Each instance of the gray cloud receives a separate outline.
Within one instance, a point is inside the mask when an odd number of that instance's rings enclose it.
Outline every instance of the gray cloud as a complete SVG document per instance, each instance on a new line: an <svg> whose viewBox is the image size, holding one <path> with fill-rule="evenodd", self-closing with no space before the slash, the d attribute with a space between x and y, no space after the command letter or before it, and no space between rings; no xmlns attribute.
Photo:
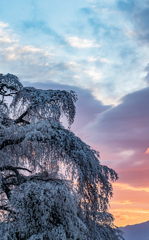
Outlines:
<svg viewBox="0 0 149 240"><path fill-rule="evenodd" d="M94 148L101 151L101 162L115 169L118 173L120 178L120 182L128 183L129 185L136 186L144 186L148 187L149 177L148 178L149 166L149 155L144 153L149 147L149 87L132 93L127 95L121 99L121 102L118 106L110 108L103 112L99 114L94 121L84 128L83 132L83 136L86 140L88 144L94 146Z"/></svg>
<svg viewBox="0 0 149 240"><path fill-rule="evenodd" d="M117 106L110 109L103 113L99 114L95 121L89 125L85 130L88 134L89 131L94 137L94 141L103 144L105 144L111 148L119 149L119 150L134 149L132 150L145 149L149 146L149 127L148 123L149 117L149 88L146 88L127 95L121 99L122 103ZM99 135L94 134L98 131Z"/></svg>

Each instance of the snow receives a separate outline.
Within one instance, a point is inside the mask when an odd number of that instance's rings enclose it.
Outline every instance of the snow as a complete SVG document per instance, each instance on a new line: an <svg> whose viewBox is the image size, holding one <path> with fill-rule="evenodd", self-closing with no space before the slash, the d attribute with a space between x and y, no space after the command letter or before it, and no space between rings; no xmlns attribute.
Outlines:
<svg viewBox="0 0 149 240"><path fill-rule="evenodd" d="M99 153L85 143L72 132L70 131L70 127L74 120L75 114L75 103L77 99L76 93L72 91L46 90L36 89L32 87L28 87L24 88L17 77L11 74L4 75L0 74L0 94L3 96L0 105L0 182L1 200L0 205L4 220L0 223L2 227L0 234L2 240L9 240L13 239L30 240L56 239L95 240L118 240L123 239L120 232L113 224L113 217L108 211L109 199L112 195L112 185L109 181L114 181L118 179L118 175L114 170L100 164L99 157ZM69 129L65 129L59 119L63 114L68 118ZM5 99L10 93L13 98L10 105L5 104ZM66 168L64 175L60 174L60 167L62 163Z"/></svg>

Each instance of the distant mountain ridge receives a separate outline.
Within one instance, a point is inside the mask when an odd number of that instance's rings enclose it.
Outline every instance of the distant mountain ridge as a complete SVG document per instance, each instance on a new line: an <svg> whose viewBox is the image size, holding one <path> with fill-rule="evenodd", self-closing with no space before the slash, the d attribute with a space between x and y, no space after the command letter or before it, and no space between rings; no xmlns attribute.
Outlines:
<svg viewBox="0 0 149 240"><path fill-rule="evenodd" d="M123 238L124 236L125 240L149 240L149 221L142 223L133 225L129 225L125 227L121 227L118 229L121 229L124 233Z"/></svg>

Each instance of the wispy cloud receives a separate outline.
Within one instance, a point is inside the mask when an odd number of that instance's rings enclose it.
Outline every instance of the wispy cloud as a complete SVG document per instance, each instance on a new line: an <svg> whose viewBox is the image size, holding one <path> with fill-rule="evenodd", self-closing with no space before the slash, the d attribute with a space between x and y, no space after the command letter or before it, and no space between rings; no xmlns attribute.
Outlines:
<svg viewBox="0 0 149 240"><path fill-rule="evenodd" d="M4 22L0 22L0 43L2 44L6 44L17 43L18 41L17 37L18 37L16 34L12 33L12 32L9 27L9 24Z"/></svg>
<svg viewBox="0 0 149 240"><path fill-rule="evenodd" d="M103 115L99 114L94 122L86 127L85 131L89 134L89 132L93 133L98 130L101 134L94 140L100 142L107 144L112 147L116 145L117 151L119 147L119 152L123 155L131 155L133 154L132 150L136 150L139 148L143 147L143 149L148 147L148 140L149 140L147 132L148 126L149 113L148 108L149 100L148 95L149 97L149 88L146 88L127 95L121 99L121 103L117 106L110 109L102 114ZM129 152L120 152L125 150L129 150ZM102 138L100 137L102 133Z"/></svg>
<svg viewBox="0 0 149 240"><path fill-rule="evenodd" d="M149 186L148 188L144 187L132 187L131 185L123 183L113 183L113 186L123 190L138 191L140 192L141 191L149 192Z"/></svg>
<svg viewBox="0 0 149 240"><path fill-rule="evenodd" d="M131 202L128 200L124 201L111 201L111 204L122 205L129 205L133 203L134 202Z"/></svg>
<svg viewBox="0 0 149 240"><path fill-rule="evenodd" d="M99 83L103 76L102 72L99 70L97 71L95 67L93 67L89 68L89 69L84 71L88 76L92 78L94 83L98 82Z"/></svg>
<svg viewBox="0 0 149 240"><path fill-rule="evenodd" d="M114 210L110 210L113 212L117 211L121 212L125 212L136 213L142 213L149 214L149 210L143 211L145 210L139 209L132 210L128 209L116 209Z"/></svg>
<svg viewBox="0 0 149 240"><path fill-rule="evenodd" d="M82 39L75 36L71 37L68 37L67 40L72 47L83 49L88 48L98 48L101 46L98 44L94 43L94 41L86 39Z"/></svg>
<svg viewBox="0 0 149 240"><path fill-rule="evenodd" d="M91 56L86 59L90 62L98 62L98 61L102 63L111 63L111 61L106 58L103 58L99 56L97 57Z"/></svg>

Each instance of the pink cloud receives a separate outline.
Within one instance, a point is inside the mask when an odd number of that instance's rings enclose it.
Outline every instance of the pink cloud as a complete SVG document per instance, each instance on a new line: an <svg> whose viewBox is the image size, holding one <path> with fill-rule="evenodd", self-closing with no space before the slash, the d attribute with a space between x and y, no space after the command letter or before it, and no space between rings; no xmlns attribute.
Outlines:
<svg viewBox="0 0 149 240"><path fill-rule="evenodd" d="M87 143L93 147L101 152L101 163L105 164L113 168L118 172L119 176L119 182L128 183L133 186L149 186L149 160L148 156L149 136L149 126L148 122L149 118L149 88L146 88L127 95L121 99L121 103L117 106L112 108L112 107L101 113L99 113L95 119L87 125L84 128L80 135L85 139Z"/></svg>

